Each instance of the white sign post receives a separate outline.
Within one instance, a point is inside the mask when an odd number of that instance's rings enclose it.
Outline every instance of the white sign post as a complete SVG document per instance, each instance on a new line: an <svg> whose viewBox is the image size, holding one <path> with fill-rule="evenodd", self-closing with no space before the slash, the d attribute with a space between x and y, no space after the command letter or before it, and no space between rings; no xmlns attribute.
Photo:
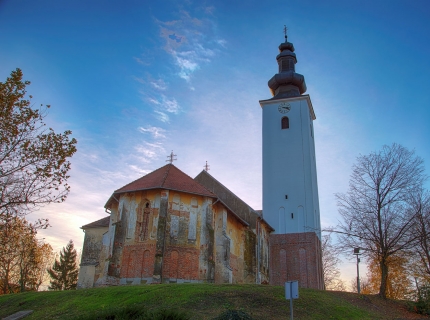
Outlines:
<svg viewBox="0 0 430 320"><path fill-rule="evenodd" d="M288 281L286 282L285 283L285 296L286 300L290 300L290 319L293 320L293 299L297 299L299 298L298 281Z"/></svg>

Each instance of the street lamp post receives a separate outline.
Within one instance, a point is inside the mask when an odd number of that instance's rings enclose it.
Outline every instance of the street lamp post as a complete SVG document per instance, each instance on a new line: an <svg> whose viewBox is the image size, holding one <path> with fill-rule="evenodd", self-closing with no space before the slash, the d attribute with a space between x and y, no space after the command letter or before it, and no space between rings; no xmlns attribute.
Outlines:
<svg viewBox="0 0 430 320"><path fill-rule="evenodd" d="M359 255L361 255L360 252L360 248L358 247L359 248L354 248L354 255L356 255L357 263L357 291L359 295L360 293L360 283L359 270L359 266L360 260Z"/></svg>

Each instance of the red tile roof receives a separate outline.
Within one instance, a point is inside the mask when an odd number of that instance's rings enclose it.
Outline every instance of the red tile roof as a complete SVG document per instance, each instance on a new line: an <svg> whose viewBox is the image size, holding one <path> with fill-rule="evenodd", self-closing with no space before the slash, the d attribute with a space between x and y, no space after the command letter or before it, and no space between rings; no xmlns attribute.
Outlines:
<svg viewBox="0 0 430 320"><path fill-rule="evenodd" d="M172 164L168 164L132 182L115 191L114 194L152 189L163 189L174 190L216 198L216 195L208 190L203 186L187 175Z"/></svg>

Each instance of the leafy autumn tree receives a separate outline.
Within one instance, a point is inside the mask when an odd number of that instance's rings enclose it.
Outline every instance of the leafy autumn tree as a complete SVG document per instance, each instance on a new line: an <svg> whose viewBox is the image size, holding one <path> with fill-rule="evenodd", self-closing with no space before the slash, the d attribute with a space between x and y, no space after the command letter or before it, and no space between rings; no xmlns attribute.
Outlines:
<svg viewBox="0 0 430 320"><path fill-rule="evenodd" d="M13 221L0 220L0 267L1 289L2 294L12 293L12 292L16 291L17 269L19 261L19 252L16 247L20 244L22 235L27 233L27 227L24 221L18 217L14 217L9 219Z"/></svg>
<svg viewBox="0 0 430 320"><path fill-rule="evenodd" d="M51 244L41 243L38 240L30 242L26 241L28 247L22 247L20 251L19 260L19 279L20 291L23 292L27 290L34 291L38 291L40 286L47 278L47 268L52 262L52 257L53 257Z"/></svg>
<svg viewBox="0 0 430 320"><path fill-rule="evenodd" d="M59 260L56 259L52 268L48 269L48 272L51 278L49 289L54 290L71 290L76 289L79 270L77 264L77 253L74 247L73 241L71 239L66 247L61 250Z"/></svg>
<svg viewBox="0 0 430 320"><path fill-rule="evenodd" d="M0 220L9 217L23 215L37 209L41 206L54 202L61 202L65 200L70 188L66 182L69 177L67 174L70 168L70 163L67 159L71 157L76 151L76 142L75 138L70 139L71 131L57 134L51 128L47 129L44 122L49 106L34 109L30 106L32 95L26 97L26 87L31 82L22 80L23 75L21 69L16 69L4 82L0 82Z"/></svg>
<svg viewBox="0 0 430 320"><path fill-rule="evenodd" d="M4 294L29 290L37 290L43 281L43 276L46 272L46 262L52 255L52 249L50 245L42 242L36 238L38 225L28 223L24 218L16 217L11 217L6 221L0 219L0 294Z"/></svg>
<svg viewBox="0 0 430 320"><path fill-rule="evenodd" d="M365 257L378 261L380 271L379 292L380 297L386 298L387 293L390 259L413 248L418 237L414 230L416 212L409 202L410 195L419 191L426 177L424 173L423 160L417 156L411 151L397 144L389 146L384 146L381 151L358 157L350 178L349 189L346 194L337 194L338 206L342 220L336 229L339 234L340 242L347 251L358 247L364 249L363 253Z"/></svg>
<svg viewBox="0 0 430 320"><path fill-rule="evenodd" d="M33 282L32 280L31 288L38 292L42 284L46 283L50 278L47 269L52 265L55 258L51 244L43 243L39 246L38 251L39 255L37 261L37 267L33 269L32 273L33 277Z"/></svg>
<svg viewBox="0 0 430 320"><path fill-rule="evenodd" d="M360 277L360 293L363 294L376 294L377 292L372 291L369 281L367 278L364 278ZM357 282L357 277L355 277L350 281L351 291L357 293L358 293Z"/></svg>
<svg viewBox="0 0 430 320"><path fill-rule="evenodd" d="M388 274L386 296L391 299L401 300L410 298L413 289L410 275L408 271L408 256L404 255L392 255L386 260L390 271ZM380 287L381 275L380 264L376 257L368 261L368 273L367 273L369 289L369 293L377 293Z"/></svg>
<svg viewBox="0 0 430 320"><path fill-rule="evenodd" d="M324 281L324 286L326 290L346 291L344 283L340 277L340 271L338 266L341 261L339 258L340 251L332 244L330 233L326 235L322 236L321 242L322 256L322 265Z"/></svg>

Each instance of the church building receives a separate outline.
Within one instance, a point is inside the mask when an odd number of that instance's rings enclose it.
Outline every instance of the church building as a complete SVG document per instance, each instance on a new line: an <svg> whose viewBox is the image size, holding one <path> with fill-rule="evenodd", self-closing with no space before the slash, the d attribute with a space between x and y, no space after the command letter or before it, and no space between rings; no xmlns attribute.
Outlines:
<svg viewBox="0 0 430 320"><path fill-rule="evenodd" d="M249 283L283 285L284 281L299 280L299 287L323 289L320 218L317 181L313 124L316 118L309 95L304 95L306 85L303 76L295 72L296 57L293 44L288 42L285 35L285 42L280 45L277 59L279 70L268 82L273 98L260 101L263 115L262 133L263 137L263 210L254 210L205 170L193 179L176 167L172 162L114 191L104 206L109 216L83 226L85 236L77 288L112 285L164 283Z"/></svg>

